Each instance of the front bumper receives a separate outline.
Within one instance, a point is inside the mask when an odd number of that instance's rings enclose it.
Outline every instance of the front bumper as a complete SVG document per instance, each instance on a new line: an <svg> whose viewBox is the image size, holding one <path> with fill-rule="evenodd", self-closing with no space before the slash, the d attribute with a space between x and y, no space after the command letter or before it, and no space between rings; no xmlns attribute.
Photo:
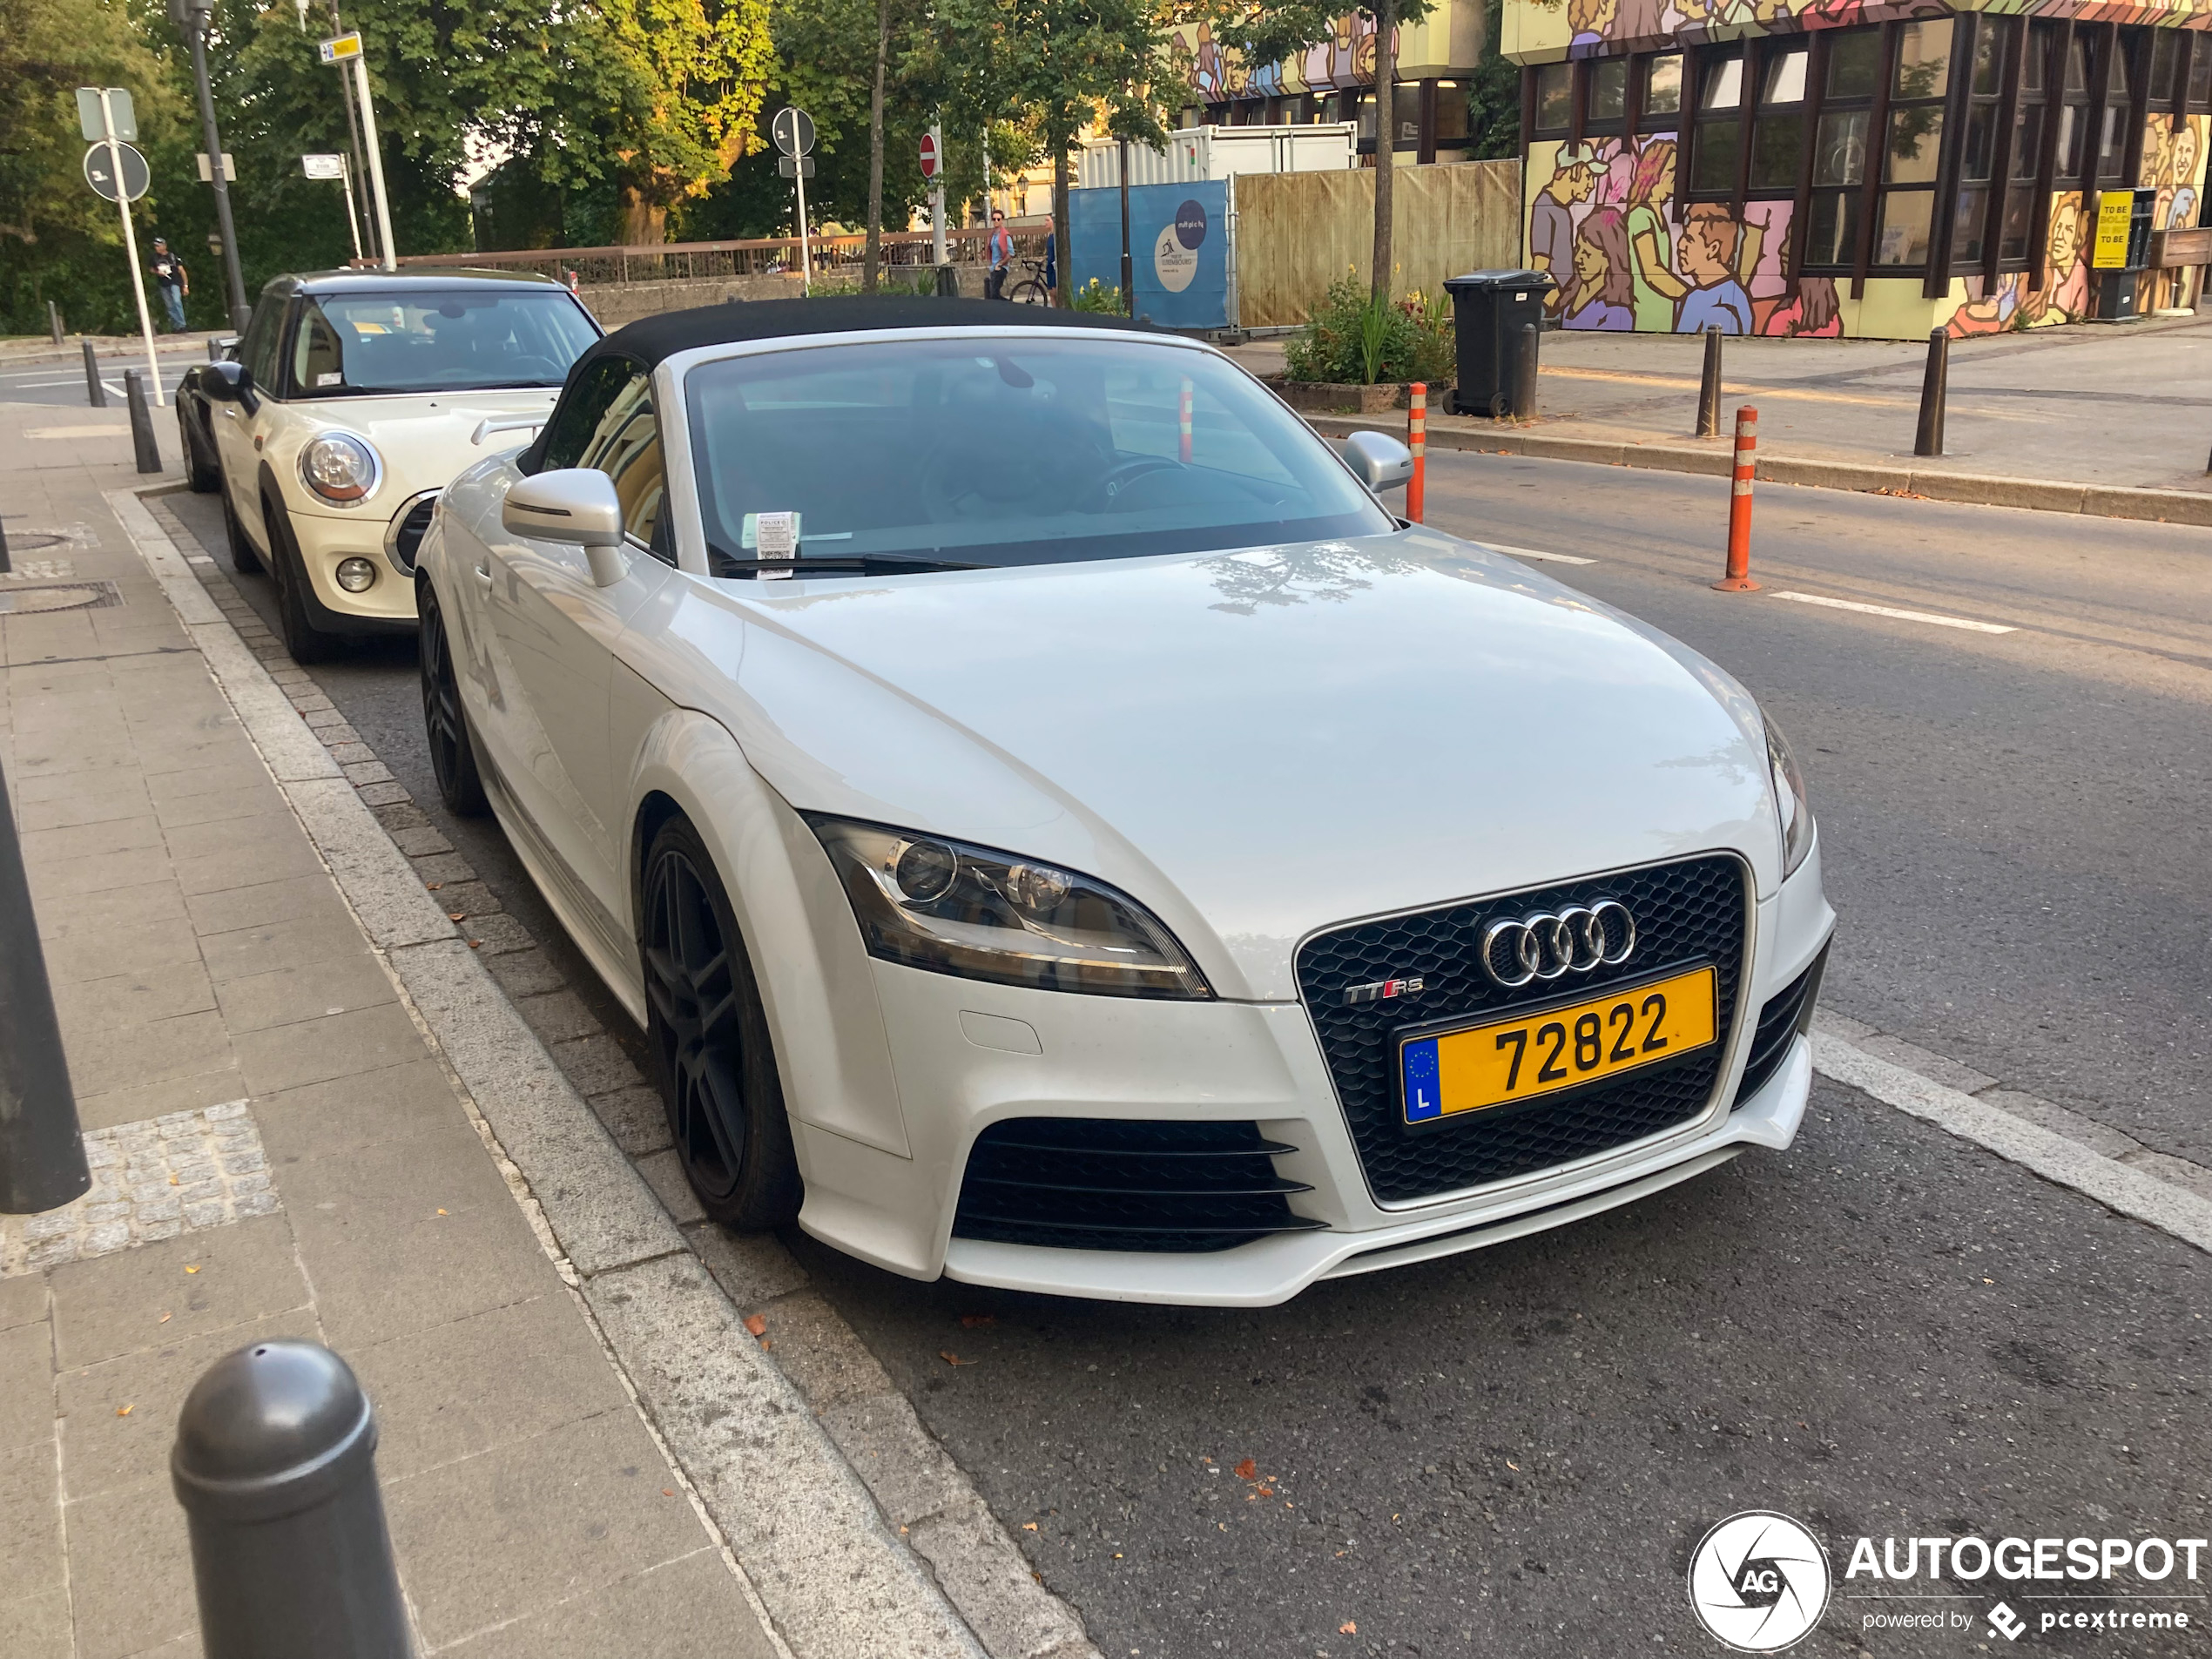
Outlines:
<svg viewBox="0 0 2212 1659"><path fill-rule="evenodd" d="M416 623L415 595L411 576L399 570L388 554L386 543L392 516L383 507L403 510L408 498L404 491L381 489L374 498L354 512L342 514L302 508L296 501L288 504L290 524L309 579L311 619L327 632L364 633L412 631ZM335 574L338 563L348 557L363 557L377 572L377 580L363 593L350 593L339 586Z"/></svg>
<svg viewBox="0 0 2212 1659"><path fill-rule="evenodd" d="M1300 1003L1172 1002L1065 995L981 983L873 961L868 964L895 1082L904 1148L869 1147L808 1122L802 1103L794 1124L809 1193L800 1224L825 1241L900 1272L1062 1295L1203 1305L1267 1305L1288 1299L1313 1282L1475 1248L1575 1220L1687 1180L1753 1146L1787 1147L1801 1120L1811 1082L1810 1049L1803 1036L1750 1099L1736 1101L1758 1010L1814 963L1835 922L1820 889L1818 849L1780 891L1754 906L1746 1008L1716 1093L1697 1116L1626 1146L1461 1192L1387 1206L1373 1198L1310 1018ZM1318 1231L1279 1234L1228 1250L1179 1254L1052 1248L951 1237L964 1171L977 1136L995 1123L1035 1116L1254 1123L1262 1136L1298 1149L1273 1160L1279 1174L1308 1188L1289 1201Z"/></svg>

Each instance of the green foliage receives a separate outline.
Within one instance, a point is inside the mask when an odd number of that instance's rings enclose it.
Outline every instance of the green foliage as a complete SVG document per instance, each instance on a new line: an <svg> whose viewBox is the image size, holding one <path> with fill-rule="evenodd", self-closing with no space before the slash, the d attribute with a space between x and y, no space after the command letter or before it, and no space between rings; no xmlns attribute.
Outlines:
<svg viewBox="0 0 2212 1659"><path fill-rule="evenodd" d="M1448 300L1411 293L1393 301L1372 296L1352 274L1333 284L1307 324L1286 344L1286 365L1290 379L1321 382L1370 384L1424 381L1435 387L1451 382L1456 373L1456 346Z"/></svg>
<svg viewBox="0 0 2212 1659"><path fill-rule="evenodd" d="M1103 286L1098 279L1093 277L1088 283L1075 290L1071 297L1072 309L1082 312L1116 315L1126 314L1123 297L1119 286Z"/></svg>
<svg viewBox="0 0 2212 1659"><path fill-rule="evenodd" d="M1478 64L1467 83L1468 133L1474 144L1466 153L1468 159L1517 158L1520 155L1520 66L1503 56L1501 47L1501 19L1504 5L1494 2L1483 6L1485 41Z"/></svg>

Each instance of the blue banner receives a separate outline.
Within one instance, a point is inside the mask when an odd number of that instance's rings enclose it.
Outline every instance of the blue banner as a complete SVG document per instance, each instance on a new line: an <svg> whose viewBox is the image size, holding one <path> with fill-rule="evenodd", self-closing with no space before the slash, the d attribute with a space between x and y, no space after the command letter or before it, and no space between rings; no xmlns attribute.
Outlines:
<svg viewBox="0 0 2212 1659"><path fill-rule="evenodd" d="M1227 185L1223 180L1135 186L1129 191L1135 314L1170 327L1199 329L1229 327ZM1078 290L1095 278L1106 287L1120 285L1121 194L1117 187L1070 191L1070 260L1073 281Z"/></svg>

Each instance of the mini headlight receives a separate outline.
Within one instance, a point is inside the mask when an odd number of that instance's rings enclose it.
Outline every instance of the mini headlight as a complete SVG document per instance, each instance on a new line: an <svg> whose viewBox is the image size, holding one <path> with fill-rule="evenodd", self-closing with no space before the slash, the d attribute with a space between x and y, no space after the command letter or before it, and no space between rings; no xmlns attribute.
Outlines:
<svg viewBox="0 0 2212 1659"><path fill-rule="evenodd" d="M1133 899L1092 878L995 851L864 823L808 813L807 820L832 859L871 954L931 971L1037 988L1124 996L1201 999L1212 995L1196 965L1164 927Z"/></svg>
<svg viewBox="0 0 2212 1659"><path fill-rule="evenodd" d="M1815 823L1802 776L1786 738L1770 717L1764 722L1766 746L1779 817L1784 858L1784 878L1800 867L1815 840Z"/></svg>
<svg viewBox="0 0 2212 1659"><path fill-rule="evenodd" d="M377 572L374 563L364 558L354 556L341 560L335 569L335 579L341 589L349 593L360 593L367 590L376 581Z"/></svg>
<svg viewBox="0 0 2212 1659"><path fill-rule="evenodd" d="M300 459L301 475L307 487L321 498L336 503L347 504L363 499L376 487L381 469L376 454L366 440L349 434L333 432L319 435L302 448Z"/></svg>

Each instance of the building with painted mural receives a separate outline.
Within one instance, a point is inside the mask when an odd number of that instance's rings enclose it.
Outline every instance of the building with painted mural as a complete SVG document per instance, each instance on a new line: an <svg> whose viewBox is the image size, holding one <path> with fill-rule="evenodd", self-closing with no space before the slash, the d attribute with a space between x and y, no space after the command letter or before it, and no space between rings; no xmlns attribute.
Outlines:
<svg viewBox="0 0 2212 1659"><path fill-rule="evenodd" d="M1521 67L1524 240L1529 264L1554 276L1554 314L1568 328L1897 338L1991 333L2193 305L2212 239L2178 233L2202 222L2212 71L2212 10L2189 0L1993 0L1985 7L1915 0L1503 0L1502 48Z"/></svg>
<svg viewBox="0 0 2212 1659"><path fill-rule="evenodd" d="M1373 155L1378 103L1374 84L1376 53L1373 19L1348 12L1336 19L1332 37L1299 57L1253 70L1236 50L1218 44L1208 24L1178 25L1168 42L1171 78L1184 89L1181 125L1276 125L1355 121L1362 156ZM1439 0L1426 19L1399 27L1393 96L1393 152L1420 163L1460 159L1470 145L1466 79L1480 61L1483 34L1482 0Z"/></svg>

